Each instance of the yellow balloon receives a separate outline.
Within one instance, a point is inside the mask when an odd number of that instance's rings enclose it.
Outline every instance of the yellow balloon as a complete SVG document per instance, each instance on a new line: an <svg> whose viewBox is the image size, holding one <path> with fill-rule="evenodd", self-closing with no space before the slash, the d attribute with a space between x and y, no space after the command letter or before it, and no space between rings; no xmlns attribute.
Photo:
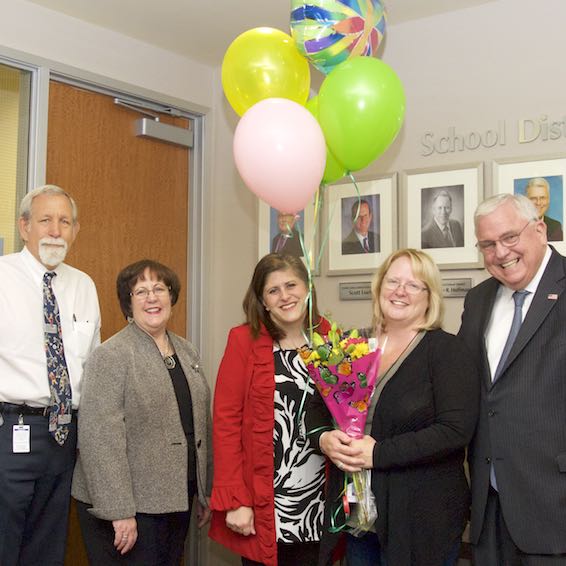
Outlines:
<svg viewBox="0 0 566 566"><path fill-rule="evenodd" d="M303 105L307 102L310 86L310 73L307 59L300 54L293 39L287 34L279 30L267 27L261 27L246 31L233 41L225 53L222 65L222 83L225 95L235 112L241 116L252 106L263 99L275 97L289 99Z"/></svg>

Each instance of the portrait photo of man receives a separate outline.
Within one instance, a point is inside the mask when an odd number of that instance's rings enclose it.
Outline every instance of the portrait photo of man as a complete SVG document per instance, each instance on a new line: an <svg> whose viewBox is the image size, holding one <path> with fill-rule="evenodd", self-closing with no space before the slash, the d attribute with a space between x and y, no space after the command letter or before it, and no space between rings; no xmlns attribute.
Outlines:
<svg viewBox="0 0 566 566"><path fill-rule="evenodd" d="M526 179L516 179L514 190L515 194L523 194L532 201L536 208L540 219L543 220L547 228L547 237L548 241L563 241L562 216L562 176L550 176L548 177L537 177Z"/></svg>
<svg viewBox="0 0 566 566"><path fill-rule="evenodd" d="M426 188L421 190L421 206L422 216L421 245L422 249L438 248L464 247L463 214L460 214L461 220L454 218L455 200L460 204L459 208L462 211L464 185L454 185L456 186Z"/></svg>
<svg viewBox="0 0 566 566"><path fill-rule="evenodd" d="M342 212L342 255L363 254L380 252L380 237L378 224L379 214L379 195L369 195L361 198L355 197L343 198L341 202Z"/></svg>
<svg viewBox="0 0 566 566"><path fill-rule="evenodd" d="M294 214L283 213L271 208L270 213L270 224L271 228L270 232L272 236L270 250L273 253L278 253L290 255L297 257L303 257L303 252L301 247L299 234L297 227L302 220L301 213L296 215Z"/></svg>

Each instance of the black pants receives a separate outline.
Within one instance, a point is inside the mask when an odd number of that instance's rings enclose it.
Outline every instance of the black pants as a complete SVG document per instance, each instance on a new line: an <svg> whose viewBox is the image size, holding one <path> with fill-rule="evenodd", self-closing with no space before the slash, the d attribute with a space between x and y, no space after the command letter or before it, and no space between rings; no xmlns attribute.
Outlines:
<svg viewBox="0 0 566 566"><path fill-rule="evenodd" d="M179 566L183 554L184 544L189 526L190 510L186 512L155 514L147 514L137 513L135 517L137 522L138 538L133 548L126 555L121 555L114 546L114 530L111 521L102 520L95 517L87 511L92 506L77 500L77 512L90 566L109 566L116 565L139 566Z"/></svg>
<svg viewBox="0 0 566 566"><path fill-rule="evenodd" d="M566 555L533 555L523 553L515 544L509 532L504 518L497 491L490 487L482 531L478 543L474 548L474 565L482 566L566 566Z"/></svg>
<svg viewBox="0 0 566 566"><path fill-rule="evenodd" d="M41 416L23 416L24 424L30 426L30 453L13 453L13 425L18 424L18 414L3 412L4 423L0 427L0 565L5 566L60 566L64 565L71 483L76 454L76 443L77 429L75 416L70 426L68 438L62 447L57 444L48 430L48 418Z"/></svg>
<svg viewBox="0 0 566 566"><path fill-rule="evenodd" d="M277 545L278 566L315 566L318 564L319 550L319 542L311 542L309 543L297 543L293 544L279 543ZM263 566L263 563L258 562L242 557L242 566Z"/></svg>

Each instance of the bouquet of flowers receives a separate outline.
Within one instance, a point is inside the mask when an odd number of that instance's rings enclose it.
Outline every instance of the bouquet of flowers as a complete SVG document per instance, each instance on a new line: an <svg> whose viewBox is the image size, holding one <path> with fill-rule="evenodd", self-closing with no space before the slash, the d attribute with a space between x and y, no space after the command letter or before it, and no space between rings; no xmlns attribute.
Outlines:
<svg viewBox="0 0 566 566"><path fill-rule="evenodd" d="M341 333L334 322L328 335L324 337L315 332L312 341L312 347L306 347L301 351L301 355L313 380L334 420L335 426L353 438L362 438L372 395L376 381L381 353L380 349L371 350L367 339L360 337L357 330ZM357 502L357 522L360 531L367 531L378 517L373 495L371 491L370 470L363 470L352 474L352 481ZM349 506L346 499L344 505L346 515L349 516Z"/></svg>

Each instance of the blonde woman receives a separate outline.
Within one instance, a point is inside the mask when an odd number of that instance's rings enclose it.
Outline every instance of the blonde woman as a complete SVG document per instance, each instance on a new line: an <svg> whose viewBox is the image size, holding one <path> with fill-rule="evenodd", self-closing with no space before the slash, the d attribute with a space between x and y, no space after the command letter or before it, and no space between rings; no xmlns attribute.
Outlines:
<svg viewBox="0 0 566 566"><path fill-rule="evenodd" d="M378 271L372 284L373 304L372 332L384 349L364 438L355 441L338 430L321 432L321 428L330 423L330 417L320 397L313 399L307 415L307 429L318 432L314 441L333 462L327 499L326 528L346 523L346 553L349 566L453 566L457 561L461 536L468 518L469 491L464 469L465 448L473 434L478 414L479 384L474 363L461 340L441 329L443 309L439 271L429 255L419 250L402 249L389 256ZM354 512L348 519L336 507L343 484L343 471L356 471L363 468L372 470L372 490L377 504L378 516L371 530L362 536L349 535L356 528ZM330 564L337 537L327 533L322 542L320 564Z"/></svg>

